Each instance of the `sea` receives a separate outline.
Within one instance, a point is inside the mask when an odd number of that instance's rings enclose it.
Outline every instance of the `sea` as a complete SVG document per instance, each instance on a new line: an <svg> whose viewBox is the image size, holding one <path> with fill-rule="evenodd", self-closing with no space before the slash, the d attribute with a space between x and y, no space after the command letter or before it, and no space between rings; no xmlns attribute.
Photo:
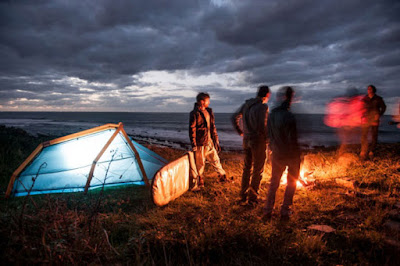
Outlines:
<svg viewBox="0 0 400 266"><path fill-rule="evenodd" d="M132 138L141 143L171 147L181 149L189 149L190 145L188 132L189 114L183 113L127 112L0 112L0 125L22 129L33 135L46 135L50 139L74 133L108 123L117 123L122 122L125 130ZM337 145L341 143L337 129L329 127L324 124L324 114L295 114L299 133L299 141L303 148L327 147ZM229 151L242 150L242 139L233 128L231 120L232 114L228 113L215 113L216 125L222 149ZM400 142L400 129L387 123L391 120L391 116L384 115L381 120L378 141L382 143L395 143ZM346 139L346 143L360 143L360 130L356 130Z"/></svg>

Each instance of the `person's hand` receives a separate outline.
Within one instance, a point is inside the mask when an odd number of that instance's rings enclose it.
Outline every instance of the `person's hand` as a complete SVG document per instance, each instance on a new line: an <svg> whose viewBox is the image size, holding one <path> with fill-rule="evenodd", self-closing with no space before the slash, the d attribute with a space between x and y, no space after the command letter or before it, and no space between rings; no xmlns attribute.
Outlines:
<svg viewBox="0 0 400 266"><path fill-rule="evenodd" d="M196 147L192 147L192 151L195 152L197 151L197 147L195 146Z"/></svg>
<svg viewBox="0 0 400 266"><path fill-rule="evenodd" d="M221 151L221 148L218 142L215 146L216 149L218 153Z"/></svg>

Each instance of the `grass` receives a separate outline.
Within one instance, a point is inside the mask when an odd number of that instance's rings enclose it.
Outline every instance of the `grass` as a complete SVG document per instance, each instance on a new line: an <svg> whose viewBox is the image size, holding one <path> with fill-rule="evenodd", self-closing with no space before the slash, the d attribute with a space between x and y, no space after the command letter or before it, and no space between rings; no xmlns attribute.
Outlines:
<svg viewBox="0 0 400 266"><path fill-rule="evenodd" d="M1 258L4 263L100 264L177 265L220 264L225 265L307 264L395 264L399 258L398 248L388 244L387 238L398 242L400 236L386 232L383 225L388 219L388 213L399 200L400 180L400 144L380 144L375 159L361 163L356 156L356 147L339 159L335 150L313 150L305 153L304 166L313 171L317 184L310 190L302 188L297 190L294 198L295 212L289 223L283 225L275 213L270 223L262 223L261 216L263 203L252 209L235 203L238 197L243 161L242 153L222 152L221 156L223 167L232 178L231 183L219 183L216 174L206 167L205 189L199 192L189 192L164 207L157 207L152 204L149 191L144 187L124 187L105 190L103 194L98 190L85 195L81 193L53 194L15 198L8 200L0 198L0 242ZM4 194L10 175L38 144L44 140L30 136L21 131L2 127L0 131L0 193ZM154 151L170 161L182 156L183 151L164 147L148 146ZM270 165L266 166L259 193L261 199L265 199L269 185ZM313 224L329 225L335 229L335 233L323 233L306 229ZM345 188L334 181L340 177L350 178L356 184L354 189ZM276 213L283 198L284 186L278 189Z"/></svg>

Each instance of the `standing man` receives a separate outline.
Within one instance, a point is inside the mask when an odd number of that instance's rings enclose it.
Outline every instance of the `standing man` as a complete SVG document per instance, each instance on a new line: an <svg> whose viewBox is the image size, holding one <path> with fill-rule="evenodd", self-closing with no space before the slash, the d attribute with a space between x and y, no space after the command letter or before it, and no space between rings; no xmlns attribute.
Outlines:
<svg viewBox="0 0 400 266"><path fill-rule="evenodd" d="M280 106L273 109L268 118L268 131L272 153L272 166L271 181L267 198L267 201L264 212L263 220L269 220L271 217L275 201L276 192L280 184L281 177L287 166L288 168L287 185L282 206L280 211L282 220L288 220L293 202L293 198L296 188L296 181L298 180L300 167L300 149L298 143L296 121L294 115L289 111L294 93L293 88L286 86L279 89L277 95L277 99Z"/></svg>
<svg viewBox="0 0 400 266"><path fill-rule="evenodd" d="M381 96L376 95L376 87L373 85L369 85L367 89L367 95L363 99L364 104L365 108L365 114L363 122L362 130L361 145L361 151L360 156L362 160L366 160L367 156L372 157L374 153L376 147L378 135L378 129L380 118L384 113L386 109L386 106ZM370 130L372 137L370 148L368 141L368 134Z"/></svg>
<svg viewBox="0 0 400 266"><path fill-rule="evenodd" d="M197 101L194 105L194 109L190 112L189 127L189 135L193 152L194 151L197 170L199 175L198 178L198 183L199 187L204 187L204 178L203 176L206 158L218 173L221 182L226 181L226 174L221 165L218 153L221 150L218 137L214 116L212 109L208 107L210 102L210 95L202 92L197 95L196 99Z"/></svg>
<svg viewBox="0 0 400 266"><path fill-rule="evenodd" d="M243 136L243 147L245 155L240 194L240 202L246 202L247 199L249 205L257 205L258 191L261 180L266 158L267 136L267 128L268 106L265 104L268 102L270 95L270 91L268 86L259 86L256 98L248 99L233 116L233 123L236 130L240 136ZM242 119L243 129L239 126ZM251 173L251 169L253 168L252 176ZM252 178L250 182L250 174Z"/></svg>

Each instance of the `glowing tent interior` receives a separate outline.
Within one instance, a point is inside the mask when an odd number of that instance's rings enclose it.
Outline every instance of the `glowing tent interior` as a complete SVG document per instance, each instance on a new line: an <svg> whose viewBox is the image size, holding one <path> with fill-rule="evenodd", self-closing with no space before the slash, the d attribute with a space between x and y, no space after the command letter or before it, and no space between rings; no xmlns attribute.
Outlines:
<svg viewBox="0 0 400 266"><path fill-rule="evenodd" d="M10 195L21 196L29 194L57 193L87 191L94 188L133 184L150 185L149 181L159 169L166 165L167 161L157 154L134 141L129 137L123 128L122 122L118 124L108 124L59 138L40 144L35 150L18 168L13 174L9 183L6 194L7 199Z"/></svg>

